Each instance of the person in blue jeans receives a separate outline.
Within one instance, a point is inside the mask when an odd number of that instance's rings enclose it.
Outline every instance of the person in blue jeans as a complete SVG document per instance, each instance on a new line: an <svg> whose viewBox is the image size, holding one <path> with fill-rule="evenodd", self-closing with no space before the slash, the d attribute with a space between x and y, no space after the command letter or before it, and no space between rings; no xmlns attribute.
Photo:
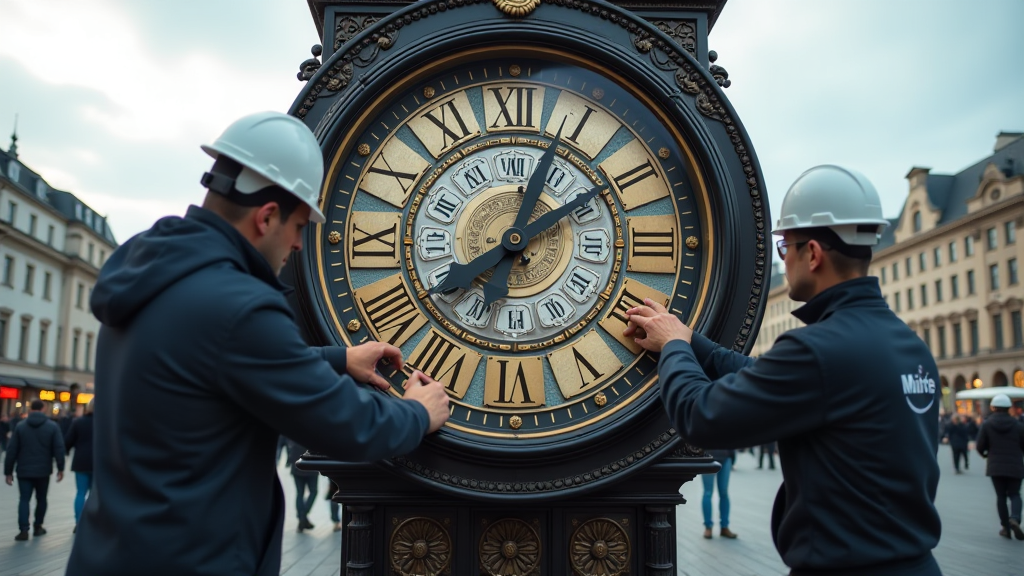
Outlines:
<svg viewBox="0 0 1024 576"><path fill-rule="evenodd" d="M721 469L715 474L703 474L702 478L704 490L702 505L705 529L703 537L710 540L713 536L712 500L715 484L717 483L719 495L719 512L720 534L723 538L734 539L738 536L728 528L729 524L730 501L728 494L728 484L733 462L736 456L736 450L708 450L707 452L721 465Z"/></svg>
<svg viewBox="0 0 1024 576"><path fill-rule="evenodd" d="M319 472L302 470L294 466L306 451L305 447L290 439L287 439L287 450L292 474L296 488L296 509L298 521L297 530L300 533L307 529L313 529L314 525L308 520L308 515L312 508L317 494L317 482L319 478Z"/></svg>
<svg viewBox="0 0 1024 576"><path fill-rule="evenodd" d="M68 454L75 448L75 454L72 462L71 469L75 474L77 491L74 503L74 512L76 524L74 532L77 532L77 524L82 512L87 497L92 488L93 470L93 399L88 402L83 415L73 421L64 439L65 447Z"/></svg>

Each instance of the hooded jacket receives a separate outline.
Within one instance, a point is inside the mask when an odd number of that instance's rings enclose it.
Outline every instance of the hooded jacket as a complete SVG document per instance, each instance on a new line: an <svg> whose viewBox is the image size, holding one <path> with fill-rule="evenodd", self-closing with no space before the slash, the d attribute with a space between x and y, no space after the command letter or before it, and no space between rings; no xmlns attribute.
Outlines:
<svg viewBox="0 0 1024 576"><path fill-rule="evenodd" d="M75 472L91 473L93 469L93 414L90 412L74 420L64 438L65 447L68 453L74 448L75 454L72 461L71 470Z"/></svg>
<svg viewBox="0 0 1024 576"><path fill-rule="evenodd" d="M982 456L987 458L986 469L986 476L997 476L1024 479L1024 425L1019 422L1005 411L995 411L984 422L978 434L976 449Z"/></svg>
<svg viewBox="0 0 1024 576"><path fill-rule="evenodd" d="M344 349L332 347L314 348L304 344L285 299L283 286L263 256L232 226L212 212L193 206L184 218L166 217L116 250L102 270L91 299L91 308L102 324L97 346L94 422L94 488L85 507L68 566L67 575L278 575L280 567L284 501L273 459L279 433L343 461L373 461L409 452L420 442L430 423L425 408L417 402L398 400L359 385L346 375Z"/></svg>
<svg viewBox="0 0 1024 576"><path fill-rule="evenodd" d="M808 326L783 333L770 350L756 360L724 348L695 332L691 344L678 340L667 343L658 362L663 399L671 419L690 443L707 448L732 448L777 441L784 480L773 508L772 531L777 550L795 575L839 573L912 576L939 574L931 552L940 538L940 520L934 505L939 473L937 461L939 378L934 360L922 340L889 310L881 296L876 277L850 280L825 290L792 313Z"/></svg>
<svg viewBox="0 0 1024 576"><path fill-rule="evenodd" d="M40 411L34 411L15 427L8 447L4 468L5 475L11 475L16 471L19 478L45 478L53 473L54 460L58 470L63 472L65 466L65 452L63 440L59 426Z"/></svg>

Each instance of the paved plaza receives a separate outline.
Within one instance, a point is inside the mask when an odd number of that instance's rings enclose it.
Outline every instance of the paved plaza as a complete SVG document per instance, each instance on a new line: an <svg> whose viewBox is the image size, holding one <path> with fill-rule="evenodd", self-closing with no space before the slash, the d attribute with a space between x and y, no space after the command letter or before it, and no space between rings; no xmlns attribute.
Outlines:
<svg viewBox="0 0 1024 576"><path fill-rule="evenodd" d="M713 540L703 540L700 504L702 489L699 482L684 484L682 492L689 502L678 510L679 574L687 576L731 575L736 576L778 576L788 574L773 546L769 530L769 521L773 499L782 479L779 470L757 470L757 458L745 453L740 455L730 483L732 506L731 529L740 535L737 540L719 539L717 526ZM939 455L942 472L937 501L943 524L943 536L935 553L946 576L1024 576L1024 542L999 538L991 483L984 475L984 462L972 453L972 468L964 475L954 475L948 447L942 446ZM12 540L17 533L17 488L0 484L0 576L57 576L63 574L72 543L74 479L70 474L60 483L51 482L49 508L46 519L47 535L22 542ZM301 534L296 533L292 504L294 487L286 467L279 468L289 508L284 533L282 576L337 576L341 574L339 561L341 533L332 532L328 502L320 499L310 517L316 528ZM328 482L321 477L320 492L322 498ZM210 519L224 524L225 529L231 529L225 519Z"/></svg>

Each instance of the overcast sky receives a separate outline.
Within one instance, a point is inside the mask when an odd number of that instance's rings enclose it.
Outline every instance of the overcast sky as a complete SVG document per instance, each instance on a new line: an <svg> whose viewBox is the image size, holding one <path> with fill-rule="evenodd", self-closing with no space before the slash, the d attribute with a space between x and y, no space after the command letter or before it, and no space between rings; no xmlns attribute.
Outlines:
<svg viewBox="0 0 1024 576"><path fill-rule="evenodd" d="M306 0L0 0L0 145L6 150L17 112L20 160L57 188L72 192L107 216L119 242L150 226L155 219L168 214L182 214L189 203L201 202L200 176L211 164L199 148L239 115L267 109L286 111L302 86L294 76L317 38ZM790 183L806 168L821 163L839 163L865 172L882 194L886 217L897 216L908 191L904 176L912 166L931 167L936 173L955 173L990 154L998 131L1024 131L1024 0L729 0L709 39L734 83L726 92L750 134L767 181L774 216Z"/></svg>

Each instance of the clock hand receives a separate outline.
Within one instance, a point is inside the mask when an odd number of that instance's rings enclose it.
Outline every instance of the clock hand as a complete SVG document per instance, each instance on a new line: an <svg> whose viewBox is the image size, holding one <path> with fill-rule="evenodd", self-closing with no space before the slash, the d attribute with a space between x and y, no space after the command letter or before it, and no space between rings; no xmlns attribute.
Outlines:
<svg viewBox="0 0 1024 576"><path fill-rule="evenodd" d="M490 280L482 286L484 296L484 300L483 304L485 309L497 300L508 296L508 279L517 254L512 254L506 253L503 259L498 263Z"/></svg>
<svg viewBox="0 0 1024 576"><path fill-rule="evenodd" d="M595 187L587 192L581 194L568 203L556 209L541 216L526 226L523 233L527 241L555 225L560 220L573 211L582 206L598 195L600 191L599 187Z"/></svg>

